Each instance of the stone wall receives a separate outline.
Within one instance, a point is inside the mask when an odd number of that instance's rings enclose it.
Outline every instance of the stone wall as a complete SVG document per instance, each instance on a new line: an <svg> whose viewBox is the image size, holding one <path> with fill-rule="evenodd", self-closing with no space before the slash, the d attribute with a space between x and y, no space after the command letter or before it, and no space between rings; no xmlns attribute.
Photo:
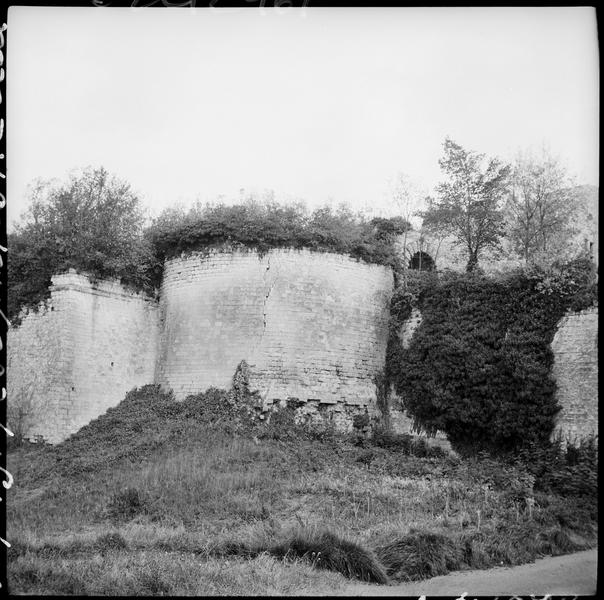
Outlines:
<svg viewBox="0 0 604 600"><path fill-rule="evenodd" d="M340 413L341 420L349 422L352 418L346 407L357 407L359 411L375 409L376 391L373 379L384 367L393 276L390 269L375 265L369 265L341 255L278 248L260 256L254 251L216 251L194 254L166 261L160 301L162 326L158 382L173 390L178 400L212 386L229 388L237 365L244 359L250 367L250 389L258 389L264 409L294 397L311 413L325 411Z"/></svg>
<svg viewBox="0 0 604 600"><path fill-rule="evenodd" d="M122 400L131 388L154 382L174 390L176 400L212 387L230 388L236 367L244 360L249 366L249 387L259 392L259 408L266 411L289 400L297 403L301 417L314 421L328 418L341 429L350 429L355 415L378 416L375 378L384 368L393 277L391 270L334 254L282 249L262 254L243 250L196 253L166 261L160 302L129 291L115 282L91 283L87 277L72 272L53 277L50 300L24 315L20 325L8 332L8 379L9 425L15 428L19 418L32 436L40 435L51 442L60 441ZM558 399L563 408L558 421L558 430L571 437L597 431L597 308L563 318L552 344ZM421 321L421 314L415 310L399 332L406 347ZM411 420L403 413L391 416L396 430L411 432ZM20 417L15 410L24 407Z"/></svg>
<svg viewBox="0 0 604 600"><path fill-rule="evenodd" d="M598 323L598 308L593 308L577 313L569 314L562 319L552 342L554 361L553 373L557 383L557 399L563 409L558 415L556 431L572 439L598 432L598 374L597 351Z"/></svg>
<svg viewBox="0 0 604 600"><path fill-rule="evenodd" d="M71 272L52 277L51 298L36 312L30 311L23 316L21 325L10 329L8 336L8 397L15 409L21 402L28 405L34 424L30 431L31 436L40 435L51 442L58 442L113 406L117 405L131 388L153 382L157 351L158 329L158 304L140 294L129 292L116 282L100 282L92 285L86 276Z"/></svg>
<svg viewBox="0 0 604 600"><path fill-rule="evenodd" d="M10 327L7 333L7 414L8 426L17 434L29 435L33 438L39 435L50 441L60 441L69 427L69 408L72 391L71 375L74 352L69 325L70 313L69 306L57 297L40 305L37 310L24 313L21 325Z"/></svg>

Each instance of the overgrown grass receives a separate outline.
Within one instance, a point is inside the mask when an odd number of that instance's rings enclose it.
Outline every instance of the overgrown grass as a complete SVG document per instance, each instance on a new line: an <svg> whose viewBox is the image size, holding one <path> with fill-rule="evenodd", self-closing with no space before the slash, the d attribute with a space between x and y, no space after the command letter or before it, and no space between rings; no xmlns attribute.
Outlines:
<svg viewBox="0 0 604 600"><path fill-rule="evenodd" d="M543 473L556 473L552 467L531 473L522 463L506 464L484 457L464 460L412 443L408 437L376 436L375 440L339 435L328 427L318 433L295 423L287 410L267 424L252 420L249 410L230 404L231 395L216 389L177 404L152 385L130 393L124 401L57 447L28 445L10 451L7 462L16 479L8 497L7 526L10 592L17 593L94 594L312 594L337 590L349 577L381 583L424 578L454 570L526 562L545 554L558 554L591 547L597 540L597 495L581 493L573 486L552 483ZM593 453L584 449L582 455L563 454L564 459L590 473L597 468Z"/></svg>

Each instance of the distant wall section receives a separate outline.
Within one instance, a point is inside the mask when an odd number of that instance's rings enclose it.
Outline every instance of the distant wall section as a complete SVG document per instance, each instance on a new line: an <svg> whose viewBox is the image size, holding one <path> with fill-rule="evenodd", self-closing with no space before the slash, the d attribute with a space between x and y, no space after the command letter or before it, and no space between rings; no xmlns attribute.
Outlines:
<svg viewBox="0 0 604 600"><path fill-rule="evenodd" d="M160 301L162 329L158 382L171 389L179 399L213 386L228 388L238 364L244 359L250 367L250 388L259 390L264 409L295 397L307 412L347 412L346 407L375 410L376 392L374 378L384 367L393 276L391 270L383 266L369 265L341 255L289 249L274 249L261 256L255 251L215 251L184 256L166 261Z"/></svg>
<svg viewBox="0 0 604 600"><path fill-rule="evenodd" d="M91 283L86 276L71 272L52 277L51 298L36 312L31 311L25 315L20 326L10 329L8 337L8 401L16 404L27 400L35 416L30 435L40 435L50 442L59 442L122 400L126 392L135 387L153 382L159 336L157 303L143 295L130 292L116 282Z"/></svg>
<svg viewBox="0 0 604 600"><path fill-rule="evenodd" d="M598 326L598 308L593 308L567 315L560 322L552 343L552 350L554 354L554 362L553 373L557 383L557 399L562 408L557 419L556 430L566 437L577 438L598 432L598 361L597 348Z"/></svg>

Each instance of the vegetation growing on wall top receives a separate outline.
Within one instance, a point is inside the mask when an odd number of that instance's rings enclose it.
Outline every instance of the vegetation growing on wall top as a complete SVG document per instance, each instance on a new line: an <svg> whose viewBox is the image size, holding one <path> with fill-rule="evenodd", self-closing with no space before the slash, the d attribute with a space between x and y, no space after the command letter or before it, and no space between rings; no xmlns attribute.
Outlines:
<svg viewBox="0 0 604 600"><path fill-rule="evenodd" d="M262 253L272 248L308 248L312 250L341 253L367 262L394 266L398 263L392 244L395 236L405 231L410 225L400 217L388 219L378 218L370 221L341 205L336 211L329 207L318 208L309 214L303 204L286 206L271 202L260 203L252 200L236 205L196 206L187 212L170 209L166 210L149 229L148 234L159 260L172 257L184 252L206 249L225 244L253 248Z"/></svg>
<svg viewBox="0 0 604 600"><path fill-rule="evenodd" d="M139 199L127 183L111 175L104 169L88 169L73 174L67 182L59 185L39 182L33 189L30 205L13 232L8 235L10 258L8 262L8 317L15 319L23 306L34 307L47 296L52 275L74 268L99 278L117 278L138 288L144 288L152 285L150 268L154 259L150 244L143 238L144 214Z"/></svg>
<svg viewBox="0 0 604 600"><path fill-rule="evenodd" d="M387 372L406 408L418 427L429 432L444 431L457 451L474 452L481 449L496 453L514 451L531 445L548 444L559 408L554 397L555 385L551 372L553 357L550 346L557 324L567 310L580 310L597 302L597 286L591 262L582 259L544 271L537 268L520 271L498 279L474 275L450 275L439 280L431 274L423 274L414 289L399 289L395 294L392 305L393 327L388 351ZM403 321L408 318L413 304L420 307L423 319L408 348L403 349L397 334Z"/></svg>
<svg viewBox="0 0 604 600"><path fill-rule="evenodd" d="M8 238L10 248L8 309L9 317L16 321L22 307L34 307L48 295L52 275L74 268L95 278L116 278L135 289L151 292L160 286L164 260L182 253L224 246L252 248L262 253L272 248L300 248L345 254L367 262L397 267L399 260L393 246L394 237L411 226L401 217L368 220L343 206L335 210L325 207L308 212L302 203L289 206L249 199L238 205L196 205L191 210L167 209L147 227L140 202L127 183L109 175L105 169L89 169L73 174L65 184L38 183L32 190L30 206Z"/></svg>

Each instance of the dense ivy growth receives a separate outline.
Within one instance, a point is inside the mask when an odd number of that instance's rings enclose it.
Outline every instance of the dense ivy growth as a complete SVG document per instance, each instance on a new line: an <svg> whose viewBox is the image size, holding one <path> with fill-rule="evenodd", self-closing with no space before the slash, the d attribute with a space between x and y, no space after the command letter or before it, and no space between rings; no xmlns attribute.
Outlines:
<svg viewBox="0 0 604 600"><path fill-rule="evenodd" d="M444 431L455 448L462 452L473 452L480 449L499 453L513 451L531 444L548 444L559 408L554 398L555 386L551 373L553 358L550 346L558 322L568 309L579 310L596 301L597 291L591 264L587 261L578 260L566 265L558 265L547 271L535 269L516 272L498 279L467 275L450 275L439 280L430 274L415 283L415 291L403 288L397 291L392 302L393 323L388 355L387 373L418 427L429 432ZM404 350L397 335L400 324L408 317L413 303L421 309L423 319L408 348Z"/></svg>

